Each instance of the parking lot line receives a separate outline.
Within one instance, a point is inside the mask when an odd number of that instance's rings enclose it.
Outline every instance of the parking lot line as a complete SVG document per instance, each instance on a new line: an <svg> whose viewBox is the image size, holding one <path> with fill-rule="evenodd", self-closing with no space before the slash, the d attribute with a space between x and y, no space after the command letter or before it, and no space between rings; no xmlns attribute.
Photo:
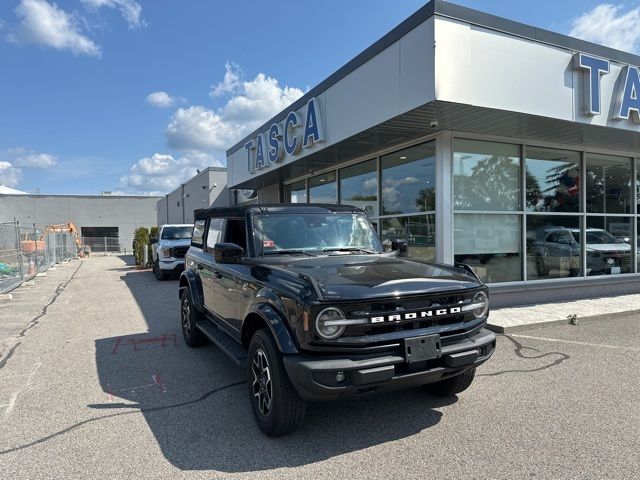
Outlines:
<svg viewBox="0 0 640 480"><path fill-rule="evenodd" d="M640 352L640 348L603 344L591 343L572 340L557 339L546 337L540 337L528 335L516 334L511 334L510 336L519 338L537 340L559 343L573 344L576 345L593 347L604 348L608 348L629 351Z"/></svg>

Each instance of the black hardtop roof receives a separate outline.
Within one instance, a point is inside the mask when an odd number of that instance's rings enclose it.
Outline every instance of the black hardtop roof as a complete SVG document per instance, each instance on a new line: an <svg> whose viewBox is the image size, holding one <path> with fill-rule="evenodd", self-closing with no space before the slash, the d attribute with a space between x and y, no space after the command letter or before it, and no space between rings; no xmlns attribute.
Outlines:
<svg viewBox="0 0 640 480"><path fill-rule="evenodd" d="M273 213L293 213L302 214L306 213L349 212L362 212L362 210L356 207L347 205L321 204L308 204L252 204L201 209L195 210L195 220L202 220L213 217L241 217L251 210L256 212Z"/></svg>

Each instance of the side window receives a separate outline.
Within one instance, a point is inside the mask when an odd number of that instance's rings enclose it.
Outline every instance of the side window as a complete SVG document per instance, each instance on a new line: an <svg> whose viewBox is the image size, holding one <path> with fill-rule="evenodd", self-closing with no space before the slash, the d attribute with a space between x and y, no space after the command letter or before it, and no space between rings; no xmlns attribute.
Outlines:
<svg viewBox="0 0 640 480"><path fill-rule="evenodd" d="M229 243L233 243L243 248L246 252L247 248L246 243L246 238L245 223L244 219L227 219L227 227L225 233L225 242Z"/></svg>
<svg viewBox="0 0 640 480"><path fill-rule="evenodd" d="M222 231L224 223L224 219L218 218L214 218L209 220L209 227L207 237L207 248L213 249L216 243L220 243Z"/></svg>
<svg viewBox="0 0 640 480"><path fill-rule="evenodd" d="M193 231L192 236L192 245L200 247L204 246L203 245L203 240L205 228L205 220L199 220L195 222Z"/></svg>

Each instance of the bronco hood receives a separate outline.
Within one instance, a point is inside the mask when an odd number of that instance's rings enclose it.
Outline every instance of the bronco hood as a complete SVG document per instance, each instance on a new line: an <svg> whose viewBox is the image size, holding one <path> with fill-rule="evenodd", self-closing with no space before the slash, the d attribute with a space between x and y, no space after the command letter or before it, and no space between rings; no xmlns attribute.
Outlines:
<svg viewBox="0 0 640 480"><path fill-rule="evenodd" d="M324 298L328 300L376 298L404 295L426 294L449 291L457 291L478 287L482 284L463 268L433 263L424 263L405 258L382 255L333 255L314 258L290 259L283 267L295 273L311 277L317 284Z"/></svg>

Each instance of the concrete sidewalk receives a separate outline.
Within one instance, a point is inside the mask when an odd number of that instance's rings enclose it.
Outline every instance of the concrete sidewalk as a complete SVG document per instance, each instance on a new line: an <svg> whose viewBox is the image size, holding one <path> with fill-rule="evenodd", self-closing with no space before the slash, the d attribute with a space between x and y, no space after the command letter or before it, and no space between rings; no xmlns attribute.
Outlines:
<svg viewBox="0 0 640 480"><path fill-rule="evenodd" d="M610 297L604 297L552 303L501 308L491 311L488 328L498 333L513 332L537 328L553 324L569 324L569 317L575 315L578 322L587 321L594 319L602 320L611 317L626 316L632 314L640 313L640 294L632 294Z"/></svg>

